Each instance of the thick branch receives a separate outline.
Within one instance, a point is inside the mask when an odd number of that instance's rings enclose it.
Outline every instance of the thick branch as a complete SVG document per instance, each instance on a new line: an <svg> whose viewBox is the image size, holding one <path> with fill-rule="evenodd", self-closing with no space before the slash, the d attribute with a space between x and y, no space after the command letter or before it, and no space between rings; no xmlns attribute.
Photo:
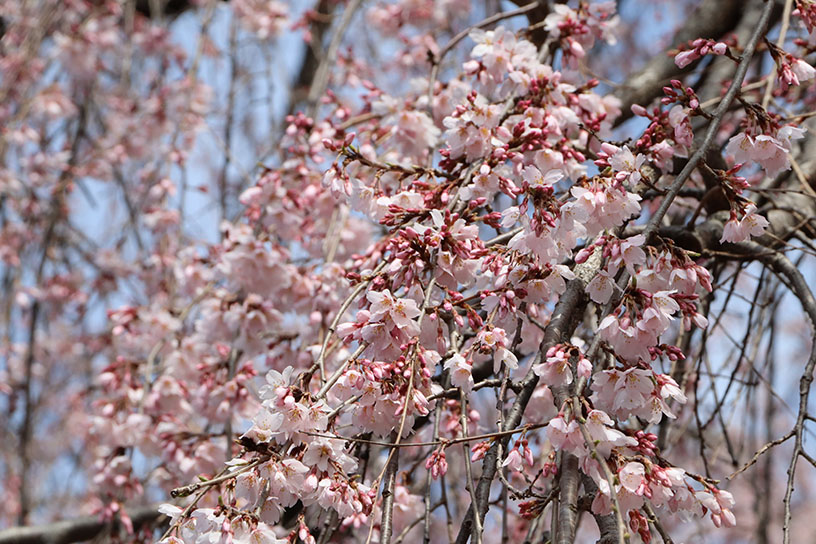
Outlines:
<svg viewBox="0 0 816 544"><path fill-rule="evenodd" d="M385 485L382 492L383 502L381 524L381 540L383 544L389 544L392 536L392 523L395 481L398 465L398 448L394 448L387 465L385 479ZM394 439L398 440L399 434Z"/></svg>
<svg viewBox="0 0 816 544"><path fill-rule="evenodd" d="M618 540L617 536L618 532L617 521L614 514L612 513L607 515L593 514L600 531L600 538L597 544L617 544ZM600 492L596 483L589 476L583 475L582 480L586 493L592 496L596 496Z"/></svg>
<svg viewBox="0 0 816 544"><path fill-rule="evenodd" d="M621 116L616 119L615 124L620 124L632 117L631 108L632 104L646 105L662 94L662 87L685 71L676 66L674 59L665 52L657 55L640 70L631 76L617 89L616 94L622 101ZM733 30L742 18L745 5L745 0L706 0L694 12L673 38L669 48L672 49L681 44L699 37L716 39Z"/></svg>
<svg viewBox="0 0 816 544"><path fill-rule="evenodd" d="M135 5L136 11L147 17L156 17L165 16L174 17L179 15L190 9L195 8L197 4L190 0L161 0L157 2L154 0L137 0ZM153 13L152 4L157 4L160 9L161 13ZM225 2L229 0L220 0Z"/></svg>
<svg viewBox="0 0 816 544"><path fill-rule="evenodd" d="M578 490L580 482L579 460L576 456L565 451L562 456L559 472L559 484L561 491L559 498L558 523L554 542L561 544L573 544L578 524Z"/></svg>
<svg viewBox="0 0 816 544"><path fill-rule="evenodd" d="M121 524L118 520L110 521L102 521L97 517L86 517L73 520L62 521L47 525L32 527L19 527L0 531L0 544L66 544L90 540L104 534L109 534L119 530ZM160 522L165 516L158 512L157 505L133 509L129 514L135 530L139 529L146 525Z"/></svg>
<svg viewBox="0 0 816 544"><path fill-rule="evenodd" d="M299 73L290 93L288 112L292 113L301 102L306 99L320 64L320 59L323 55L322 46L325 34L334 18L333 11L334 3L330 0L319 0L313 11L319 15L314 18L310 26L311 42L307 44Z"/></svg>

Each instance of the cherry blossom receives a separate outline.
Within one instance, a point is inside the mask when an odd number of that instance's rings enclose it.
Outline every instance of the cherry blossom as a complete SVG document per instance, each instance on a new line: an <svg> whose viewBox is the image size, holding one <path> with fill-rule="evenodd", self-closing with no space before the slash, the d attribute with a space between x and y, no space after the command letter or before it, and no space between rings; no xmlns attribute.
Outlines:
<svg viewBox="0 0 816 544"><path fill-rule="evenodd" d="M763 235L768 224L768 220L764 217L756 213L756 205L748 205L745 210L742 218L738 220L735 213L730 220L725 224L720 242L740 242L748 240L752 237L758 237Z"/></svg>
<svg viewBox="0 0 816 544"><path fill-rule="evenodd" d="M365 295L371 303L370 315L371 319L377 319L388 316L398 328L404 328L414 323L413 319L419 316L420 311L415 301L408 299L395 298L388 289L381 292L370 291Z"/></svg>
<svg viewBox="0 0 816 544"><path fill-rule="evenodd" d="M759 163L769 176L775 176L781 172L790 168L790 161L788 155L791 149L792 141L802 138L804 134L804 130L787 124L779 130L776 136L761 134L754 137L744 132L738 134L730 139L726 148L726 153L732 155L737 163L745 163L751 161Z"/></svg>
<svg viewBox="0 0 816 544"><path fill-rule="evenodd" d="M730 435L741 447L718 448L711 435L735 399L777 399L770 341L797 329L766 295L789 285L806 308L807 226L812 204L801 184L812 178L806 129L813 107L814 8L808 0L748 38L718 30L649 61L637 52L650 10L630 9L618 17L615 2L577 1L508 6L459 0L205 2L131 3L43 0L0 7L0 151L0 266L4 283L0 394L9 419L8 445L0 448L4 524L39 522L73 505L136 542L413 542L447 527L451 540L508 540L546 531L554 541L582 541L593 530L610 543L618 530L647 543L664 529L685 537L712 521L727 541L750 501L737 468L768 472L779 454L764 425L793 422L794 455L784 506L790 510L796 461L805 454L806 395L796 418L782 413ZM745 324L752 376L725 351ZM132 513L162 496L165 535ZM68 466L83 480L58 490L50 482ZM756 287L754 308L742 313L743 289ZM484 491L506 504L499 523ZM574 517L585 497L589 515ZM755 272L772 261L775 275ZM666 72L648 83L657 64Z"/></svg>
<svg viewBox="0 0 816 544"><path fill-rule="evenodd" d="M732 527L736 525L736 519L731 509L734 504L733 496L727 491L714 489L708 491L700 491L695 493L696 498L700 501L703 506L710 510L711 520L718 528L722 525L728 527Z"/></svg>
<svg viewBox="0 0 816 544"><path fill-rule="evenodd" d="M696 60L708 54L719 55L724 55L727 50L727 44L710 40L699 38L690 43L691 49L679 52L675 58L676 65L680 68L684 68Z"/></svg>

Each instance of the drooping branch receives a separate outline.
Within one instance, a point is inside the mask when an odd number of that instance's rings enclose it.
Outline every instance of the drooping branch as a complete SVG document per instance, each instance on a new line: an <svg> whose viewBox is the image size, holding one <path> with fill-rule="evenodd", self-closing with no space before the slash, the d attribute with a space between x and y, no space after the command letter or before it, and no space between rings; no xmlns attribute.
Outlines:
<svg viewBox="0 0 816 544"><path fill-rule="evenodd" d="M739 92L741 84L744 79L759 40L764 35L769 23L773 9L773 2L766 2L763 12L743 53L742 58L727 92L715 111L702 143L673 182L659 207L651 218L644 233L647 239L657 227L686 181L691 175L705 156L713 142L723 118Z"/></svg>
<svg viewBox="0 0 816 544"><path fill-rule="evenodd" d="M764 35L771 16L773 4L768 2L748 43L731 85L724 98L719 104L702 142L678 176L676 177L660 205L651 218L643 233L647 239L656 231L662 219L686 181L706 154L713 142L720 124L731 103L735 98L746 73L759 39ZM559 524L556 540L559 544L572 544L577 526L577 509L575 505L579 480L577 459L573 462L571 454L564 454L561 467L560 480L562 495L560 503ZM603 539L613 538L613 535L602 535ZM557 398L556 402L560 405L563 400ZM628 283L628 276L622 280ZM614 539L620 539L615 534Z"/></svg>
<svg viewBox="0 0 816 544"><path fill-rule="evenodd" d="M533 366L550 347L569 338L574 331L586 306L585 287L588 278L592 277L597 270L588 270L577 278L571 281L557 303L545 332L539 351L521 383L521 389L504 423L506 428L514 428L518 426L540 378L532 370ZM490 488L496 473L500 443L506 449L509 437L494 442L485 456L481 475L476 492L477 503L474 507L483 522L489 503ZM457 544L464 544L471 535L473 520L474 505L472 503L463 522L456 540Z"/></svg>
<svg viewBox="0 0 816 544"><path fill-rule="evenodd" d="M800 302L811 323L812 339L812 345L810 355L799 381L799 402L797 418L793 429L794 435L794 448L787 471L787 480L784 500L783 543L789 544L791 527L791 503L794 486L795 473L799 457L804 454L803 440L806 420L808 416L808 401L816 367L816 299L803 275L793 263L783 253L770 251L763 245L753 242L743 242L735 245L738 252L753 256L770 268L778 275L784 278L795 296Z"/></svg>

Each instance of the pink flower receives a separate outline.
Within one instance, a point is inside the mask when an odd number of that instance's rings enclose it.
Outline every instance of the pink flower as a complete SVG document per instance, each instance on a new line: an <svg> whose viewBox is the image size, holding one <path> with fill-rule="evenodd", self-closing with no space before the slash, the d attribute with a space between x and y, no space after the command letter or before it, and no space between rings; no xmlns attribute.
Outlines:
<svg viewBox="0 0 816 544"><path fill-rule="evenodd" d="M551 187L557 182L565 176L560 170L550 170L544 175L539 169L531 165L525 167L522 171L522 177L524 181L528 183L531 188L547 188Z"/></svg>
<svg viewBox="0 0 816 544"><path fill-rule="evenodd" d="M641 246L645 243L645 239L643 235L639 234L621 241L619 246L620 256L630 274L635 274L635 266L645 265L646 260L646 255Z"/></svg>
<svg viewBox="0 0 816 544"><path fill-rule="evenodd" d="M514 447L508 454L502 466L507 467L512 471L517 472L522 470L523 463L523 459L518 447Z"/></svg>
<svg viewBox="0 0 816 544"><path fill-rule="evenodd" d="M507 366L508 370L512 370L518 368L518 359L510 350L499 346L494 353L494 373L498 373L503 362Z"/></svg>
<svg viewBox="0 0 816 544"><path fill-rule="evenodd" d="M768 220L764 217L755 213L756 209L755 205L751 204L746 207L745 214L741 220L737 220L735 215L723 226L723 233L719 243L728 242L738 243L754 237L762 236L769 224Z"/></svg>
<svg viewBox="0 0 816 544"><path fill-rule="evenodd" d="M639 408L645 404L644 400L650 395L654 388L651 379L651 372L642 369L634 368L630 368L622 373L619 380L615 383L615 394L614 409L635 410Z"/></svg>
<svg viewBox="0 0 816 544"><path fill-rule="evenodd" d="M816 69L806 62L800 59L796 59L791 64L791 69L795 76L798 78L799 82L811 80L816 76Z"/></svg>
<svg viewBox="0 0 816 544"><path fill-rule="evenodd" d="M646 161L646 157L642 154L634 155L630 149L626 146L619 148L610 144L603 143L601 148L609 155L608 162L611 167L616 171L615 177L619 182L628 179L630 184L633 186L639 182L642 177L640 173L640 169Z"/></svg>
<svg viewBox="0 0 816 544"><path fill-rule="evenodd" d="M434 480L446 474L448 466L443 448L433 452L427 460L425 464L425 468L431 471L431 475Z"/></svg>
<svg viewBox="0 0 816 544"><path fill-rule="evenodd" d="M779 64L777 68L777 73L780 85L783 91L787 90L789 86L793 85L798 86L803 81L807 81L813 79L816 74L816 70L810 65L803 60L794 58L792 55L786 55L784 59Z"/></svg>
<svg viewBox="0 0 816 544"><path fill-rule="evenodd" d="M611 297L614 291L615 283L614 279L609 272L602 270L593 278L587 286L586 290L592 300L598 304L606 304Z"/></svg>
<svg viewBox="0 0 816 544"><path fill-rule="evenodd" d="M504 228L508 228L514 226L519 220L521 216L521 212L517 206L512 206L505 209L502 213L502 219L500 225Z"/></svg>
<svg viewBox="0 0 816 544"><path fill-rule="evenodd" d="M655 378L660 386L660 394L664 399L670 397L674 399L683 405L687 400L685 395L675 380L671 376L664 374L655 374Z"/></svg>
<svg viewBox="0 0 816 544"><path fill-rule="evenodd" d="M730 139L725 149L726 154L732 155L737 164L743 164L752 160L752 153L754 145L753 138L745 132L741 132Z"/></svg>
<svg viewBox="0 0 816 544"><path fill-rule="evenodd" d="M584 442L578 424L573 420L567 424L563 416L560 415L551 419L546 428L547 435L553 447L557 450L563 450L576 452L583 448Z"/></svg>
<svg viewBox="0 0 816 544"><path fill-rule="evenodd" d="M767 175L772 177L789 168L790 164L788 154L791 148L791 141L802 138L805 130L787 125L778 130L776 136L764 134L753 137L746 133L742 132L731 138L726 148L726 153L732 155L737 164L741 164L751 161L759 163L765 171Z"/></svg>
<svg viewBox="0 0 816 544"><path fill-rule="evenodd" d="M684 68L700 57L697 51L693 50L689 50L687 51L683 51L677 54L675 58L675 63L680 69Z"/></svg>
<svg viewBox="0 0 816 544"><path fill-rule="evenodd" d="M620 469L618 473L618 476L622 486L628 491L634 494L643 495L643 489L647 484L645 477L645 468L642 463L634 462L629 462Z"/></svg>
<svg viewBox="0 0 816 544"><path fill-rule="evenodd" d="M720 55L724 55L727 50L727 44L720 42L716 42L709 39L698 38L692 42L693 49L681 52L675 56L675 63L680 68L684 68L699 58L707 54Z"/></svg>
<svg viewBox="0 0 816 544"><path fill-rule="evenodd" d="M477 339L484 347L494 350L494 372L498 373L502 363L506 364L509 369L514 369L518 367L518 362L517 358L511 351L506 348L507 344L506 330L495 327L478 332Z"/></svg>
<svg viewBox="0 0 816 544"><path fill-rule="evenodd" d="M534 366L533 370L535 374L542 378L543 382L550 387L557 387L573 383L573 376L570 363L570 356L567 351L560 349L551 354L552 349L548 352L546 361Z"/></svg>
<svg viewBox="0 0 816 544"><path fill-rule="evenodd" d="M595 409L590 411L587 417L586 428L596 445L598 452L605 457L609 455L613 447L637 446L638 441L613 428L613 420L603 411Z"/></svg>
<svg viewBox="0 0 816 544"><path fill-rule="evenodd" d="M395 298L388 289L381 291L370 291L365 295L371 304L370 309L372 319L378 319L389 316L396 326L401 329L406 327L414 323L413 319L419 316L421 312L415 301L411 299Z"/></svg>
<svg viewBox="0 0 816 544"><path fill-rule="evenodd" d="M736 524L736 519L731 509L734 504L733 495L727 491L710 488L709 491L699 491L695 493L695 496L702 505L710 511L712 521L716 527L726 526L727 527L734 527Z"/></svg>
<svg viewBox="0 0 816 544"><path fill-rule="evenodd" d="M490 442L485 441L475 444L471 449L472 455L471 462L475 462L479 460L483 459L490 447Z"/></svg>
<svg viewBox="0 0 816 544"><path fill-rule="evenodd" d="M243 520L234 526L234 534L232 540L233 544L284 544L289 541L285 539L279 539L271 526L263 522L259 522L253 528L247 520Z"/></svg>
<svg viewBox="0 0 816 544"><path fill-rule="evenodd" d="M472 373L472 363L458 353L454 353L445 363L444 368L450 370L451 383L453 386L462 388L466 392L470 392L474 384Z"/></svg>
<svg viewBox="0 0 816 544"><path fill-rule="evenodd" d="M581 354L576 365L576 373L578 377L587 379L590 377L592 370L592 363Z"/></svg>

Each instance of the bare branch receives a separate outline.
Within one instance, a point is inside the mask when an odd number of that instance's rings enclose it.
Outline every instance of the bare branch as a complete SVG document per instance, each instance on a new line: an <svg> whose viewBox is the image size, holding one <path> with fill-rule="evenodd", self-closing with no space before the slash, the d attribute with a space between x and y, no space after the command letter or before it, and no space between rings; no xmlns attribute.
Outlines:
<svg viewBox="0 0 816 544"><path fill-rule="evenodd" d="M86 541L103 535L117 532L121 526L120 520L106 521L100 520L98 516L57 522L52 524L30 527L19 527L0 531L0 544L67 544ZM148 525L161 523L165 516L158 511L158 505L132 509L128 514L136 530Z"/></svg>

